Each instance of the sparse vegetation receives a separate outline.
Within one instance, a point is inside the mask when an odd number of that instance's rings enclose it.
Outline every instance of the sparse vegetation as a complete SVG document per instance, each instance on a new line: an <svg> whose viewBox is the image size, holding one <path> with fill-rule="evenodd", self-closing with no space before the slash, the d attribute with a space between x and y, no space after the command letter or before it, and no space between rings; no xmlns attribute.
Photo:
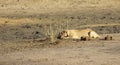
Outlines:
<svg viewBox="0 0 120 65"><path fill-rule="evenodd" d="M120 1L118 0L0 0L0 65L120 65L120 51L119 53L120 47L120 17ZM90 28L97 32L99 34L100 34L102 40L91 40L91 38L87 37L82 38L83 41L80 41L80 39L75 40L77 39L62 40L56 39L57 35L62 31L68 29L83 29L86 28ZM111 35L109 36L104 37L106 36L105 35ZM110 41L105 41L105 40L109 40ZM112 36L113 38L110 37Z"/></svg>

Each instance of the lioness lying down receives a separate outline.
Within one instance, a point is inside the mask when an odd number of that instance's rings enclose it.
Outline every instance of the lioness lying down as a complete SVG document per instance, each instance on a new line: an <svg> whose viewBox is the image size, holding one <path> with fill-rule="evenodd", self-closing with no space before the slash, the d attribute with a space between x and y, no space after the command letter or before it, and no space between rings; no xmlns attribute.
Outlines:
<svg viewBox="0 0 120 65"><path fill-rule="evenodd" d="M101 37L96 33L96 32L91 29L84 29L82 30L65 30L60 33L59 34L58 38L63 39L80 39L82 37L90 37L94 39L99 38Z"/></svg>

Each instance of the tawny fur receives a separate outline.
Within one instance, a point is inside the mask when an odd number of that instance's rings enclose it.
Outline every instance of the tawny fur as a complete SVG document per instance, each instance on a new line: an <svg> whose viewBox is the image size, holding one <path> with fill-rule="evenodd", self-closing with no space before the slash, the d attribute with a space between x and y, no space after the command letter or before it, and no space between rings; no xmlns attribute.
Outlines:
<svg viewBox="0 0 120 65"><path fill-rule="evenodd" d="M60 36L62 37L60 38L67 39L69 38L70 39L80 39L82 37L90 37L96 39L96 38L100 38L100 37L96 32L91 29L86 29L82 30L66 30L63 32L62 33Z"/></svg>
<svg viewBox="0 0 120 65"><path fill-rule="evenodd" d="M105 37L105 40L112 40L112 36L108 35Z"/></svg>

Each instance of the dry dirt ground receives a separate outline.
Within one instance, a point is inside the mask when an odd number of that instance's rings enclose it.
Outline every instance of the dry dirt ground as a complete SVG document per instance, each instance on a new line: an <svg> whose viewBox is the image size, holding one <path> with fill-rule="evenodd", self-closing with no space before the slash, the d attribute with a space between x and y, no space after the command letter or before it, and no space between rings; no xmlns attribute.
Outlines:
<svg viewBox="0 0 120 65"><path fill-rule="evenodd" d="M120 8L120 1L118 0L0 0L0 65L120 65ZM108 34L112 36L113 36L113 40L109 41L101 40L83 41L75 40L57 40L56 44L50 44L52 43L48 40L49 36L49 35L54 34L56 37L58 33L63 30L67 28L68 25L68 29L77 29L90 28L94 30L103 37L104 37Z"/></svg>
<svg viewBox="0 0 120 65"><path fill-rule="evenodd" d="M112 35L114 37L113 40L109 41L101 40L83 41L69 40L62 40L57 44L52 45L52 44L42 47L41 46L41 45L46 42L35 42L33 43L23 42L19 43L21 42L15 43L14 41L13 43L7 42L0 43L0 52L1 50L0 57L0 65L119 65L120 63L120 34L109 34ZM104 38L104 35L100 35L103 36Z"/></svg>

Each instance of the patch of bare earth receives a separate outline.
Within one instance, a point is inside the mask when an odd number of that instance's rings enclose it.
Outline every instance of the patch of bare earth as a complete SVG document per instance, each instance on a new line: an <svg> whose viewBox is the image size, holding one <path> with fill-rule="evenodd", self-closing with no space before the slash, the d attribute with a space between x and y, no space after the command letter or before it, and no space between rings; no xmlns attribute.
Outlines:
<svg viewBox="0 0 120 65"><path fill-rule="evenodd" d="M21 49L23 50L14 51L6 53L4 53L0 54L0 65L119 65L120 63L120 43L119 34L111 34L114 38L113 40L109 41L101 40L89 41L85 41L65 40L60 41L59 44L55 45L48 46L41 48L38 45L36 48L36 45L42 43L42 42L33 43L29 43L32 45L27 45L27 43L23 43L24 45L22 46L22 43L20 43L21 45L21 47L18 42L16 45L20 50ZM16 46L15 45L11 43L11 44L6 44L6 46L8 45L8 50L0 50L4 52L9 50L13 48L12 47ZM24 46L26 46L26 48L22 48ZM1 43L0 47L2 45ZM14 49L16 49L15 47Z"/></svg>

